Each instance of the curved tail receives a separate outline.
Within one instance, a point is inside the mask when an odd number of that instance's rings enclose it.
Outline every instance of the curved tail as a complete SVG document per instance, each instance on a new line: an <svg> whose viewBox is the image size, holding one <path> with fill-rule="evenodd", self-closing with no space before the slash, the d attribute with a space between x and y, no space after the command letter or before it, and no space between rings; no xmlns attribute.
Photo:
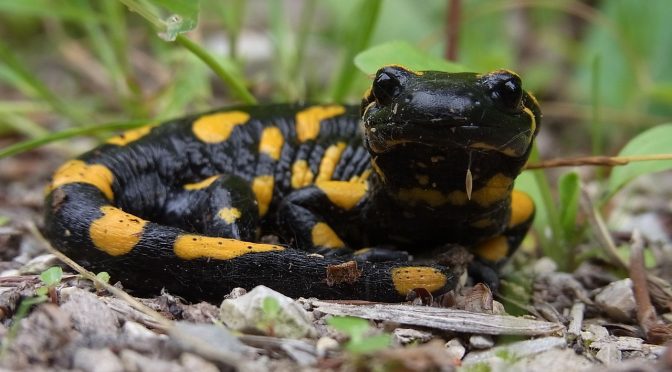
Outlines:
<svg viewBox="0 0 672 372"><path fill-rule="evenodd" d="M55 175L46 198L45 235L61 251L90 270L108 272L112 278L139 294L156 294L163 288L172 293L191 300L220 300L235 287L250 288L257 285L265 285L293 297L318 297L324 299L361 299L373 301L402 301L409 290L422 287L435 294L442 293L453 288L457 279L447 267L435 265L414 266L410 263L392 262L358 262L336 257L323 257L288 247L192 234L177 228L161 225L124 212L113 205L112 182L104 170L98 169L79 160L74 160L63 166Z"/></svg>

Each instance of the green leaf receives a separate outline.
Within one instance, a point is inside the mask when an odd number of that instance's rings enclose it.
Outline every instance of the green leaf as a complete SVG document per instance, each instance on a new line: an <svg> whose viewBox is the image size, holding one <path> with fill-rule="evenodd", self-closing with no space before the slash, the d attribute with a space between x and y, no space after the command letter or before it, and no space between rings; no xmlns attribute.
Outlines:
<svg viewBox="0 0 672 372"><path fill-rule="evenodd" d="M110 274L104 271L96 274L96 277L101 281L105 283L109 283L111 276L110 278Z"/></svg>
<svg viewBox="0 0 672 372"><path fill-rule="evenodd" d="M40 287L35 290L35 294L38 296L46 296L48 292L48 287L44 286L43 286L41 287Z"/></svg>
<svg viewBox="0 0 672 372"><path fill-rule="evenodd" d="M60 283L63 275L62 267L54 266L46 270L41 273L40 276L41 281L48 287L54 286Z"/></svg>
<svg viewBox="0 0 672 372"><path fill-rule="evenodd" d="M275 318L280 311L280 306L278 302L275 298L269 296L264 298L262 304L262 310L266 318Z"/></svg>
<svg viewBox="0 0 672 372"><path fill-rule="evenodd" d="M564 238L570 242L576 231L576 217L579 209L580 191L580 183L578 174L575 172L570 172L562 175L559 181L559 191L560 201L559 205L560 211L560 220L564 234Z"/></svg>
<svg viewBox="0 0 672 372"><path fill-rule="evenodd" d="M357 342L351 342L353 341L347 343L345 349L353 353L361 354L374 352L380 350L384 349L390 346L391 342L391 334L381 334L373 336L364 338Z"/></svg>
<svg viewBox="0 0 672 372"><path fill-rule="evenodd" d="M159 31L159 36L166 41L174 41L179 35L195 28L198 20L199 0L148 0L144 1L134 0L119 0L123 3L132 11L137 13L155 26Z"/></svg>
<svg viewBox="0 0 672 372"><path fill-rule="evenodd" d="M652 128L642 133L630 140L620 152L618 156L628 156L652 154L661 154L672 153L672 123L666 123ZM614 168L609 178L607 198L611 197L618 190L638 176L662 171L672 169L672 160L656 160L654 161L647 161L633 162L624 166Z"/></svg>
<svg viewBox="0 0 672 372"><path fill-rule="evenodd" d="M4 215L0 215L0 226L3 226L10 222L10 218L9 217Z"/></svg>
<svg viewBox="0 0 672 372"><path fill-rule="evenodd" d="M199 0L150 0L149 2L154 4L164 9L171 14L164 18L165 30L158 35L166 41L174 41L179 34L190 31L196 27L198 20L199 4Z"/></svg>
<svg viewBox="0 0 672 372"><path fill-rule="evenodd" d="M327 324L333 328L348 335L353 342L357 342L362 339L362 337L370 328L369 322L364 319L353 317L343 317L335 316L327 319Z"/></svg>
<svg viewBox="0 0 672 372"><path fill-rule="evenodd" d="M463 72L469 70L465 67L434 56L420 50L408 43L403 41L393 41L372 47L358 54L354 60L355 65L363 72L370 75L374 74L382 66L393 64L398 64L413 70L434 70L450 72Z"/></svg>

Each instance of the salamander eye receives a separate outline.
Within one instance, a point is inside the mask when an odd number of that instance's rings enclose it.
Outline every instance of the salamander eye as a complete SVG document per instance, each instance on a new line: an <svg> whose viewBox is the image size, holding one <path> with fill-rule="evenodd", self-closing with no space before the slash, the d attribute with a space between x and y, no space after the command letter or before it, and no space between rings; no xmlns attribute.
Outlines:
<svg viewBox="0 0 672 372"><path fill-rule="evenodd" d="M497 71L487 76L485 82L490 90L490 95L493 101L500 104L505 109L513 111L517 111L521 108L521 104L523 93L521 79L516 75L507 71Z"/></svg>
<svg viewBox="0 0 672 372"><path fill-rule="evenodd" d="M378 71L374 79L371 91L377 102L382 105L387 105L392 102L393 99L401 93L403 87L402 86L409 72L401 67L395 66L386 66Z"/></svg>

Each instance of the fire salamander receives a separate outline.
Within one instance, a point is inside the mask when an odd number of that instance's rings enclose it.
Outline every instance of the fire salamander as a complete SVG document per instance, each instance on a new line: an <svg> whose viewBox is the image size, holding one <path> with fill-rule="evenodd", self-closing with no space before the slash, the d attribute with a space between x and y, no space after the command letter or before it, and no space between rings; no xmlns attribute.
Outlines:
<svg viewBox="0 0 672 372"><path fill-rule="evenodd" d="M423 288L435 295L453 289L458 280L449 265L431 259L455 244L470 248L477 256L477 267L493 270L515 250L526 233L534 215L534 204L526 194L513 190L514 179L525 165L542 116L536 100L522 89L520 77L504 69L485 74L426 71L417 72L393 65L379 69L359 108L336 105L279 105L235 107L139 128L109 139L105 144L59 167L47 189L45 234L58 249L92 271L105 271L138 294L156 293L162 288L189 299L220 299L235 287L249 288L262 284L291 296L389 301L402 301L411 289ZM346 275L338 275L338 268L351 267Z"/></svg>

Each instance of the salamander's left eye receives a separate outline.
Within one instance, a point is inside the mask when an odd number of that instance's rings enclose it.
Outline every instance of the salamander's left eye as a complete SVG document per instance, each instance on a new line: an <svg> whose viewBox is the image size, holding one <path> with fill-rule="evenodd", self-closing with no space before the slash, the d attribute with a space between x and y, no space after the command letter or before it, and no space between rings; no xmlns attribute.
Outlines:
<svg viewBox="0 0 672 372"><path fill-rule="evenodd" d="M387 66L382 68L377 72L372 85L372 93L378 103L382 105L388 105L396 97L400 94L403 89L403 84L405 81L409 72L401 67L397 66Z"/></svg>
<svg viewBox="0 0 672 372"><path fill-rule="evenodd" d="M485 84L490 88L490 95L493 101L500 104L504 108L508 110L517 111L521 108L521 104L523 93L521 79L516 75L507 71L498 71L490 74L486 77Z"/></svg>

